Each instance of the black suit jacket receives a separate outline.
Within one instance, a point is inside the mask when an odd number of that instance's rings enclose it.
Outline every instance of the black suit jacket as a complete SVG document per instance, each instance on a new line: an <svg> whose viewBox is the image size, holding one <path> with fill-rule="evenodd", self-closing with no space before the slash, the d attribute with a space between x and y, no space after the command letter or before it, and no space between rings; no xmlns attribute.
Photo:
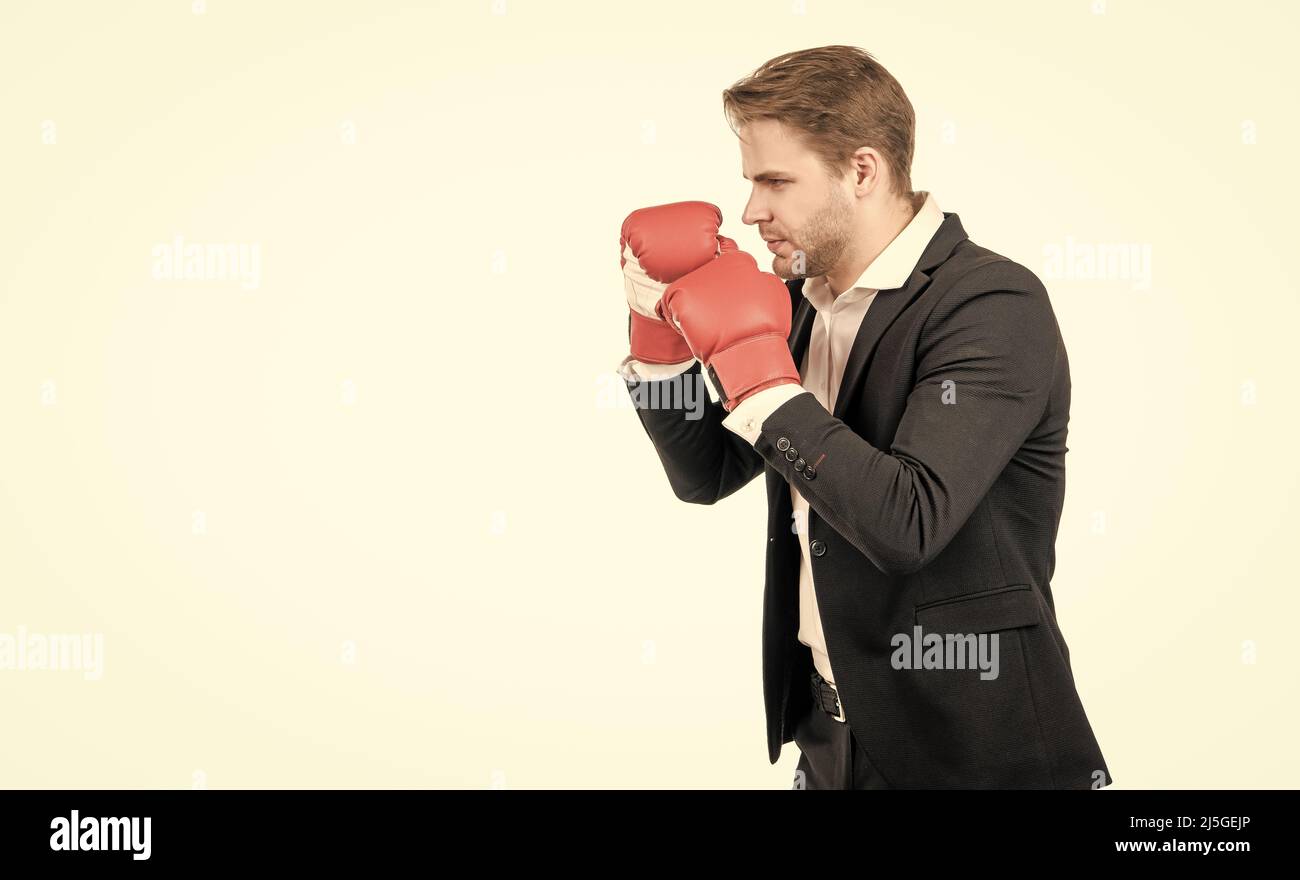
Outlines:
<svg viewBox="0 0 1300 880"><path fill-rule="evenodd" d="M1030 269L970 242L956 214L948 213L903 288L880 291L867 312L848 359L832 414L807 391L785 402L766 419L755 446L722 425L726 411L701 393L708 407L702 418L686 418L681 396L662 395L657 409L635 410L661 459L673 490L682 501L713 505L765 472L769 510L762 645L769 760L774 763L809 703L810 651L797 640L799 548L787 480L809 501L808 532L814 583L825 639L847 721L873 764L891 786L907 788L1097 788L1112 781L1077 693L1065 640L1057 623L1050 585L1055 563L1054 543L1063 505L1070 379L1066 352L1046 290ZM895 634L915 635L914 626L942 634L998 634L999 677L985 681L975 669L900 669L893 663ZM802 363L815 315L799 280L787 282L792 298L791 348L796 364ZM702 382L698 362L686 374Z"/></svg>

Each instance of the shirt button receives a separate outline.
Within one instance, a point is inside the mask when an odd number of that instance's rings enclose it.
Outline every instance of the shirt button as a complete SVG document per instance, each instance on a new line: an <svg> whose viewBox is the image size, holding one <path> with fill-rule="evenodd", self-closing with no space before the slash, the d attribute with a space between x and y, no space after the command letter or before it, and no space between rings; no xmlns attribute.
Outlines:
<svg viewBox="0 0 1300 880"><path fill-rule="evenodd" d="M789 449L791 444L788 438L784 437L780 437L777 442L776 446L778 450L783 452Z"/></svg>
<svg viewBox="0 0 1300 880"><path fill-rule="evenodd" d="M821 557L825 554L826 550L825 544L819 540L814 540L810 545L810 549L813 555L817 557Z"/></svg>

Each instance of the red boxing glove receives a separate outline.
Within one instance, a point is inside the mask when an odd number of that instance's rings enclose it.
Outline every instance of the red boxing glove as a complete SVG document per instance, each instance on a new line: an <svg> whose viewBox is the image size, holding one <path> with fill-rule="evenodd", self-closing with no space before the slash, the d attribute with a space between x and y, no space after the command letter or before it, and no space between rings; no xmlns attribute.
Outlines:
<svg viewBox="0 0 1300 880"><path fill-rule="evenodd" d="M717 233L723 216L716 206L702 201L687 201L639 209L628 215L622 225L620 241L620 259L631 318L630 333L631 354L636 360L651 364L671 364L689 360L693 357L691 350L675 327L663 321L656 309L667 284L712 260L721 251L735 250L735 243Z"/></svg>
<svg viewBox="0 0 1300 880"><path fill-rule="evenodd" d="M658 308L665 319L679 328L694 355L704 364L727 412L732 412L745 398L773 386L801 382L787 341L791 328L791 301L788 289L777 276L759 270L753 257L741 250L723 254L668 285Z"/></svg>

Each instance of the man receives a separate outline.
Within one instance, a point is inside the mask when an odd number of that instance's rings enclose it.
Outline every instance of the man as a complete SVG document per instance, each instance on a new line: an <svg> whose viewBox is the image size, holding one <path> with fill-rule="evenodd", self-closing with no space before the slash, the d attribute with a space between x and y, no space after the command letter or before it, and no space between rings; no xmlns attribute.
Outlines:
<svg viewBox="0 0 1300 880"><path fill-rule="evenodd" d="M636 210L625 221L621 246L630 310L631 352L620 368L677 498L711 505L766 473L769 515L763 634L763 675L770 762L790 740L801 749L795 788L1100 788L1112 781L1078 696L1051 594L1055 538L1063 504L1070 383L1067 355L1047 293L1032 271L970 241L956 214L942 212L933 196L910 190L915 113L895 78L859 48L832 46L781 55L724 92L724 109L740 140L742 171L754 186L742 219L770 242L773 276L718 232L721 212L704 202L687 202ZM707 372L720 399L701 414L686 411L682 382L701 382Z"/></svg>

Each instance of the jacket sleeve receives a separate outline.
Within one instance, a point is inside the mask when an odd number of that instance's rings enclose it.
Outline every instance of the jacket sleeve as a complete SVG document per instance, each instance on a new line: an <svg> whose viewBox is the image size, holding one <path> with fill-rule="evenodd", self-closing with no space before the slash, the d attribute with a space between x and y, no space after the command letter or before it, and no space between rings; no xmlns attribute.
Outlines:
<svg viewBox="0 0 1300 880"><path fill-rule="evenodd" d="M689 503L712 504L736 492L764 470L764 459L748 441L723 427L722 422L727 413L721 405L709 397L700 365L697 360L684 373L660 380L625 380L639 419L654 445L676 497Z"/></svg>
<svg viewBox="0 0 1300 880"><path fill-rule="evenodd" d="M1058 367L1063 369L1064 349L1046 290L1029 269L1007 261L972 271L949 290L927 318L918 340L916 377L890 449L877 449L832 415L809 392L799 393L766 416L753 448L795 484L815 512L886 574L908 574L926 566L954 537L1042 418ZM813 471L796 470L785 454L792 447Z"/></svg>

